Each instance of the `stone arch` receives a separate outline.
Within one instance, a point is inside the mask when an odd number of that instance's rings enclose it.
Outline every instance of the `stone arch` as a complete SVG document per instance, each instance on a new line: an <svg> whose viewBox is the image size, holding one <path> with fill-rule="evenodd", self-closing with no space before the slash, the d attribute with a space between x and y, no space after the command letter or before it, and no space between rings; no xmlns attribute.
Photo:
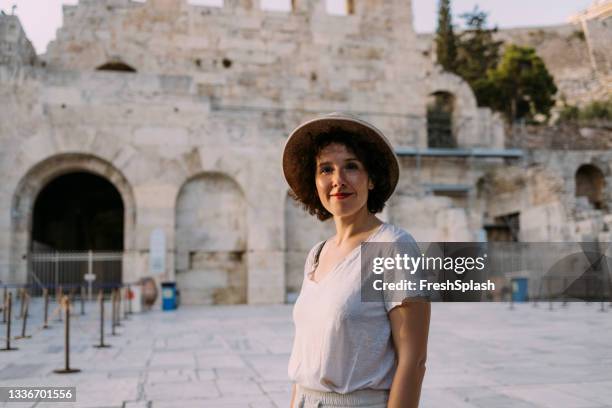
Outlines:
<svg viewBox="0 0 612 408"><path fill-rule="evenodd" d="M455 107L455 97L452 93L443 91L438 91L429 95L427 105L427 145L431 148L453 148L457 147L457 143L454 126L456 110Z"/></svg>
<svg viewBox="0 0 612 408"><path fill-rule="evenodd" d="M582 164L577 170L575 174L575 197L585 197L593 208L598 209L605 209L605 204L604 194L605 186L605 178L603 173L597 166L590 164Z"/></svg>
<svg viewBox="0 0 612 408"><path fill-rule="evenodd" d="M292 302L299 292L303 280L304 264L307 255L310 249L318 242L327 239L335 234L334 224L332 220L321 222L316 217L309 214L287 193L285 197L284 213L285 221L285 283L286 287L287 301Z"/></svg>
<svg viewBox="0 0 612 408"><path fill-rule="evenodd" d="M429 95L439 92L446 92L455 96L455 107L459 114L466 116L474 115L477 110L477 102L474 93L468 84L459 76L443 71L439 71L429 76L426 85L426 94Z"/></svg>
<svg viewBox="0 0 612 408"><path fill-rule="evenodd" d="M136 205L132 188L126 177L115 167L105 160L90 154L71 153L52 156L36 164L23 176L14 192L11 205L11 263L18 266L16 273L20 281L24 281L27 274L25 256L28 252L31 245L31 237L34 205L39 194L48 183L65 174L76 172L86 172L102 177L111 183L118 191L123 202L124 210L124 222L123 247L125 252L135 250Z"/></svg>
<svg viewBox="0 0 612 408"><path fill-rule="evenodd" d="M188 179L181 187L176 197L175 212L175 265L177 285L181 291L182 301L188 304L227 304L246 303L248 286L246 254L247 248L247 204L244 193L240 186L232 177L220 172L202 172Z"/></svg>
<svg viewBox="0 0 612 408"><path fill-rule="evenodd" d="M478 108L476 99L472 90L468 84L461 77L447 72L439 71L430 75L425 85L425 96L438 95L452 95L453 108L452 117L452 131L458 147L461 147L470 144L469 140L472 138L476 130L475 126L478 118Z"/></svg>

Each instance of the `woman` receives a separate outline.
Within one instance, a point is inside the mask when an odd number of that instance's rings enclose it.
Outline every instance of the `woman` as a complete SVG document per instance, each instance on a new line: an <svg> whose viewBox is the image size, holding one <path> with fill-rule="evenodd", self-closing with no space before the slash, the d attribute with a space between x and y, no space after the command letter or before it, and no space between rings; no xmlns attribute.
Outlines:
<svg viewBox="0 0 612 408"><path fill-rule="evenodd" d="M392 301L383 296L378 303L361 301L360 243L365 242L395 242L416 244L410 235L398 227L382 222L375 214L381 211L396 186L399 176L399 164L391 146L382 133L372 125L355 118L336 113L304 123L292 132L283 151L283 171L295 199L320 220L333 218L337 235L314 246L307 257L302 288L294 307L295 338L289 364L289 376L294 383L290 407L390 407L417 407L424 375L431 304L406 292L401 301Z"/></svg>

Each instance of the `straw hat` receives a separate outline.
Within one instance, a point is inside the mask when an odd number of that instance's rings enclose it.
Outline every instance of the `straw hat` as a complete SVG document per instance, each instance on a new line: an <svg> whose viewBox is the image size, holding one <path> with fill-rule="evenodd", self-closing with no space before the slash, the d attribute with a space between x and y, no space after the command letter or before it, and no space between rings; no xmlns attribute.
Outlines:
<svg viewBox="0 0 612 408"><path fill-rule="evenodd" d="M303 190L295 187L306 181L301 172L305 154L312 151L312 146L317 136L323 133L331 133L338 131L349 133L355 138L357 143L366 143L369 154L376 156L375 160L380 161L386 164L388 181L389 188L381 192L385 201L390 197L396 187L399 176L399 163L392 146L380 130L368 123L355 117L339 113L333 113L303 123L291 132L284 148L282 162L284 175L289 185L294 192Z"/></svg>

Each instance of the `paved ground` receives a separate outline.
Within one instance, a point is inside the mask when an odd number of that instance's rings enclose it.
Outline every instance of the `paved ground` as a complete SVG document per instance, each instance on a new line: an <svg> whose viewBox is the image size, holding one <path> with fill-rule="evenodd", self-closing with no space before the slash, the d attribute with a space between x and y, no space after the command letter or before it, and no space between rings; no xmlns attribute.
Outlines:
<svg viewBox="0 0 612 408"><path fill-rule="evenodd" d="M96 349L91 346L99 341L93 303L88 306L88 315L73 317L71 366L82 369L82 373L65 376L53 374L52 370L63 366L63 333L61 323L53 321L52 329L40 330L40 303L34 303L30 331L34 333L33 338L15 341L18 351L0 353L0 386L16 385L45 386L77 386L77 405L55 403L36 406L123 407L227 407L288 407L290 386L285 375L292 336L291 305L212 307L184 307L175 312L156 311L132 316L119 330L120 336L107 338L111 349ZM599 304L574 304L564 309L557 304L552 312L545 303L537 307L521 304L511 311L506 304L434 304L430 337L428 368L423 391L422 406L432 408L505 407L597 408L612 407L612 309L606 305L606 312L599 312ZM9 403L6 407L34 406L30 404ZM4 337L4 326L0 324L0 337Z"/></svg>

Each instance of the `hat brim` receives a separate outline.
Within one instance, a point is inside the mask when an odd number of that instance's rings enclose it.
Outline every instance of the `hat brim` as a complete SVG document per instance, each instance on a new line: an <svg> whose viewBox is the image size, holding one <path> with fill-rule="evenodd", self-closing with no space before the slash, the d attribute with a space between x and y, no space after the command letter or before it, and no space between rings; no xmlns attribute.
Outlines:
<svg viewBox="0 0 612 408"><path fill-rule="evenodd" d="M360 119L336 114L332 114L305 122L292 131L284 147L282 162L284 176L293 192L300 191L297 187L303 180L300 162L305 152L311 152L316 137L321 134L337 131L342 131L354 135L358 143L362 141L367 143L369 147L374 147L375 151L368 152L379 156L378 160L384 161L387 165L387 173L389 190L382 192L385 201L391 196L397 184L399 177L399 163L392 146L382 132L372 125Z"/></svg>

